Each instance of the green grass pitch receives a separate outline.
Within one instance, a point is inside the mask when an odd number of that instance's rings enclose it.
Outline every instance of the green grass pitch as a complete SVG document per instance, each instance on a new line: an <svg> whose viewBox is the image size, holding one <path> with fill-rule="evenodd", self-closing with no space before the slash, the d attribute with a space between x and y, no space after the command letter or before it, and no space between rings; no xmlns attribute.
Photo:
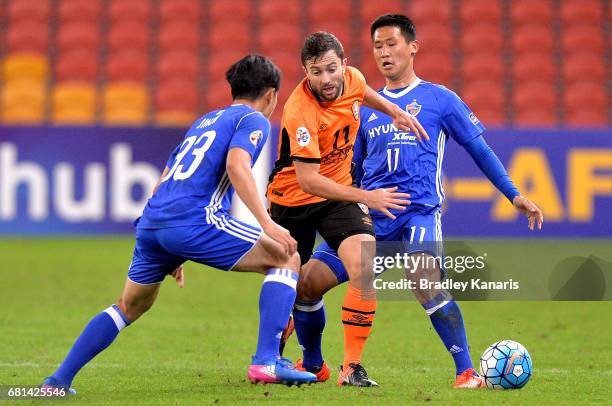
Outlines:
<svg viewBox="0 0 612 406"><path fill-rule="evenodd" d="M258 319L257 300L261 279L259 275L230 274L189 263L186 269L186 288L181 290L169 279L164 282L158 300L152 309L133 325L123 331L113 345L82 370L73 383L79 394L69 401L105 404L232 404L339 405L432 403L441 404L550 404L567 405L611 402L612 362L612 302L467 302L461 304L467 326L472 358L476 361L486 347L499 339L513 339L522 343L531 353L534 364L534 375L526 387L516 391L459 391L450 389L455 374L452 360L438 339L422 309L413 301L380 303L372 335L367 344L363 361L370 374L381 386L373 389L339 388L335 386L336 372L329 383L298 387L251 385L246 379L246 369L255 348ZM88 238L81 239L0 240L0 261L2 281L0 300L0 385L36 385L56 368L87 321L112 303L120 293L131 256L132 242L129 238ZM345 288L341 287L327 295L328 323L324 338L326 361L336 369L342 358L342 329L339 321L340 305ZM299 355L297 341L292 337L286 354L295 360Z"/></svg>

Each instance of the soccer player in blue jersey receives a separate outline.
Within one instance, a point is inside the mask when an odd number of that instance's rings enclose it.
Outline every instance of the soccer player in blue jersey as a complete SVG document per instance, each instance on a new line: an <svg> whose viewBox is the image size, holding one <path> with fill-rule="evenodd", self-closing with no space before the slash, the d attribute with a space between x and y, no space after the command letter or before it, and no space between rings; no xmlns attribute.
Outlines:
<svg viewBox="0 0 612 406"><path fill-rule="evenodd" d="M375 210L370 211L378 241L404 241L409 254L439 256L437 245L442 239L440 219L444 194L442 184L442 163L445 147L450 137L466 149L480 169L520 212L529 217L529 229L541 228L543 220L542 212L537 206L519 193L499 160L482 137L484 127L473 113L455 93L442 86L421 80L414 72L413 63L419 48L414 26L410 19L402 15L388 14L377 18L371 26L374 56L379 69L386 79L386 85L379 93L388 100L405 109L416 117L430 137L430 141L419 143L413 134L401 131L393 126L391 118L366 107L361 108L361 123L354 149L354 159L356 184L367 190L397 186L399 191L409 194L411 203L405 211L390 210L397 218L391 218ZM294 321L304 327L295 329L304 355L301 368L316 373L326 368L321 351L321 336L325 323L325 312L322 299L323 293L347 280L346 272L336 253L326 243L322 243L315 251L310 261L303 267L298 284L298 299L293 313ZM447 291L418 289L413 292L431 320L433 326L456 363L456 388L474 388L482 386L483 381L474 370L470 357L462 315L458 306ZM444 274L438 267L416 269L413 278L439 282ZM413 243L426 243L416 248ZM435 261L422 261L428 265Z"/></svg>
<svg viewBox="0 0 612 406"><path fill-rule="evenodd" d="M294 302L300 262L296 243L287 230L272 221L259 197L251 170L265 143L270 131L269 117L275 108L280 84L280 72L272 62L260 55L249 55L232 65L225 75L231 87L233 104L205 115L195 122L170 157L154 192L137 223L135 247L123 293L117 302L93 318L85 328L58 369L46 379L44 385L68 389L78 371L95 356L110 345L121 330L133 323L152 306L159 292L160 284L169 273L183 284L182 264L189 260L227 271L256 272L265 275L259 299L260 322L257 349L248 371L248 378L253 382L297 384L317 380L313 374L294 369L290 361L279 357L279 341ZM228 213L234 189L260 224L261 229L239 221Z"/></svg>

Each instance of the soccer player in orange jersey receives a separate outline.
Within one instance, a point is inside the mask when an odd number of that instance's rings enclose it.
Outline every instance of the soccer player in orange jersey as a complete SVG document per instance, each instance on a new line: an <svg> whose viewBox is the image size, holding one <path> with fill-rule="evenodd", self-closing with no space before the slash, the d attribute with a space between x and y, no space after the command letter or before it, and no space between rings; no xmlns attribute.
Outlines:
<svg viewBox="0 0 612 406"><path fill-rule="evenodd" d="M372 261L362 260L360 243L374 240L374 229L367 210L360 208L360 203L394 217L388 209L401 210L410 203L408 194L396 192L397 187L367 191L352 187L351 164L354 143L359 125L359 112L362 104L380 111L392 117L394 126L400 130L414 133L419 140L429 138L417 120L399 107L383 98L367 85L363 76L357 69L347 66L342 45L334 35L326 32L318 32L306 37L301 53L301 59L306 77L295 89L284 106L279 144L279 156L268 185L267 196L271 202L270 211L272 219L287 229L297 241L302 264L306 263L311 256L317 231L337 251L349 275L349 284L342 308L345 340L344 359L338 383L356 386L377 386L376 382L369 378L361 364L361 352L370 332L376 308L376 300L371 281L373 276ZM311 327L299 316L303 312L322 307L322 300L309 301L309 292L299 288L308 284L299 283L294 315L295 326L298 338L309 331ZM329 378L329 369L322 359L319 365L309 366L322 382Z"/></svg>

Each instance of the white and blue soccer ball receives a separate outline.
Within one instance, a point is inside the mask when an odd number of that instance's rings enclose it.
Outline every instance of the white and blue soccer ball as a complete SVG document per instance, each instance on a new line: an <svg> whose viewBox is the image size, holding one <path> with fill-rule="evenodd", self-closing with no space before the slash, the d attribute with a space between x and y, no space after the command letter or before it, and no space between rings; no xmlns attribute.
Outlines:
<svg viewBox="0 0 612 406"><path fill-rule="evenodd" d="M495 389L519 389L526 385L532 374L532 361L530 355L523 345L517 342L510 340L504 340L492 344L483 354L480 359L480 372L484 379L488 388Z"/></svg>

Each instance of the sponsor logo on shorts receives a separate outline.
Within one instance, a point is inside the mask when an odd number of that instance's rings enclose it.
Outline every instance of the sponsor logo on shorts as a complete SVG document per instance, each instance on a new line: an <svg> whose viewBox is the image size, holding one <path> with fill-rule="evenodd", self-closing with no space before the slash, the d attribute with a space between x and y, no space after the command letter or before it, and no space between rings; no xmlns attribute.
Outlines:
<svg viewBox="0 0 612 406"><path fill-rule="evenodd" d="M362 203L357 203L359 207L364 213L365 214L369 214L369 210L368 206Z"/></svg>
<svg viewBox="0 0 612 406"><path fill-rule="evenodd" d="M296 132L297 141L299 145L303 147L309 144L311 139L311 137L308 131L305 127L299 127Z"/></svg>

